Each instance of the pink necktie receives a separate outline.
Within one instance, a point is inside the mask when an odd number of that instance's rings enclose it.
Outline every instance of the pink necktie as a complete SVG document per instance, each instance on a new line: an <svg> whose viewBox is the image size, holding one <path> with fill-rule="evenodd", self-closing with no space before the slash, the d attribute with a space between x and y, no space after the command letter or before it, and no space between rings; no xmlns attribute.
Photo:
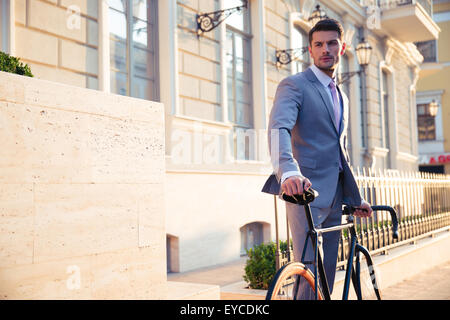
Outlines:
<svg viewBox="0 0 450 320"><path fill-rule="evenodd" d="M338 96L336 86L334 82L334 80L332 80L329 85L330 86L333 100L333 106L336 123L338 131L339 133L340 131L340 120L341 110ZM342 170L342 160L340 156L339 159L339 169Z"/></svg>
<svg viewBox="0 0 450 320"><path fill-rule="evenodd" d="M329 85L329 86L331 89L332 96L333 102L333 106L336 124L339 133L340 125L340 116L341 110L338 96L335 83L334 84L334 80L332 80Z"/></svg>

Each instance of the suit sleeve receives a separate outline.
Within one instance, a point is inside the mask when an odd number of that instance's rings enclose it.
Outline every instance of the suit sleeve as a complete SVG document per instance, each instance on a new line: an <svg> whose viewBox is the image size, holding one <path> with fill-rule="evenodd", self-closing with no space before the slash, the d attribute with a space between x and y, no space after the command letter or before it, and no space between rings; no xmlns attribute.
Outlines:
<svg viewBox="0 0 450 320"><path fill-rule="evenodd" d="M297 121L298 113L301 107L302 99L301 90L294 84L292 79L289 77L283 80L278 86L275 97L274 103L269 117L268 132L269 150L273 167L279 182L284 172L297 171L301 176L301 172L297 162L293 157L291 137L291 132Z"/></svg>

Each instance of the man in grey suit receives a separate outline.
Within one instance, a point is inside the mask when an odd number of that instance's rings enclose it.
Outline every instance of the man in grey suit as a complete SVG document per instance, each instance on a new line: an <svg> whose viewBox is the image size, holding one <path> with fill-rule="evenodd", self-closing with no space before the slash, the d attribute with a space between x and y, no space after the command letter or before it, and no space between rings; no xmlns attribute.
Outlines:
<svg viewBox="0 0 450 320"><path fill-rule="evenodd" d="M345 203L359 208L354 215L365 217L372 214L371 206L360 196L359 190L349 166L349 158L347 149L348 99L335 83L335 78L340 56L344 54L346 45L343 41L343 28L337 20L325 19L317 23L309 32L309 53L315 63L305 71L283 79L278 86L269 122L268 131L269 145L274 172L267 181L262 191L274 194L284 193L288 195L301 194L311 186L320 194L310 205L315 226L321 228L341 224L342 204ZM300 261L308 229L303 206L286 202L286 209L292 233L295 260ZM322 256L330 290L332 292L335 275L340 231L323 234L320 240ZM307 299L313 297L313 293L302 287L299 298ZM311 261L313 256L312 246L308 244L305 259Z"/></svg>

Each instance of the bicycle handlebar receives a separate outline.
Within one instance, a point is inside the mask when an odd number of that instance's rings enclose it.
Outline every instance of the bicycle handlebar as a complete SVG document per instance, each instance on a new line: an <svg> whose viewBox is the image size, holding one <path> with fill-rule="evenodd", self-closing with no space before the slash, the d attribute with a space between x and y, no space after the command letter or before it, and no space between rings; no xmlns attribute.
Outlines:
<svg viewBox="0 0 450 320"><path fill-rule="evenodd" d="M398 239L398 219L397 214L394 208L390 206L382 205L375 205L370 207L373 209L371 210L376 211L389 211L392 220L393 226L393 237L394 239ZM356 209L355 207L344 206L343 214L352 214ZM366 209L362 209L362 210L367 211Z"/></svg>
<svg viewBox="0 0 450 320"><path fill-rule="evenodd" d="M302 205L306 205L313 201L319 194L315 189L309 188L307 191L306 189L302 195L287 196L283 191L282 196L283 200L296 204ZM389 211L392 220L393 228L393 238L398 240L398 219L397 214L394 208L389 206L383 205L375 205L371 207L373 211ZM349 208L352 214L356 208L352 207L344 206L344 214L349 214Z"/></svg>
<svg viewBox="0 0 450 320"><path fill-rule="evenodd" d="M371 206L372 210L377 211L389 211L389 213L390 213L393 225L393 237L394 239L398 239L398 219L397 214L394 208L390 206L380 205L373 205L375 206Z"/></svg>

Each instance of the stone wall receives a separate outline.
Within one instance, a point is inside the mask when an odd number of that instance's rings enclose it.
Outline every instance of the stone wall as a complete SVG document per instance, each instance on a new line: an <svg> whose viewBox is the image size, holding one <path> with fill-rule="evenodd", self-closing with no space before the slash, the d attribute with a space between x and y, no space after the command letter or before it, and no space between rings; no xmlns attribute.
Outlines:
<svg viewBox="0 0 450 320"><path fill-rule="evenodd" d="M8 299L161 299L166 297L165 220L164 195L164 112L162 104L0 72L0 166L0 298Z"/></svg>
<svg viewBox="0 0 450 320"><path fill-rule="evenodd" d="M99 72L98 61L99 34L98 11L98 1L90 0L50 0L46 1L38 0L15 0L15 56L19 56L23 61L29 64L35 76L44 79L87 88L98 89L98 76Z"/></svg>

